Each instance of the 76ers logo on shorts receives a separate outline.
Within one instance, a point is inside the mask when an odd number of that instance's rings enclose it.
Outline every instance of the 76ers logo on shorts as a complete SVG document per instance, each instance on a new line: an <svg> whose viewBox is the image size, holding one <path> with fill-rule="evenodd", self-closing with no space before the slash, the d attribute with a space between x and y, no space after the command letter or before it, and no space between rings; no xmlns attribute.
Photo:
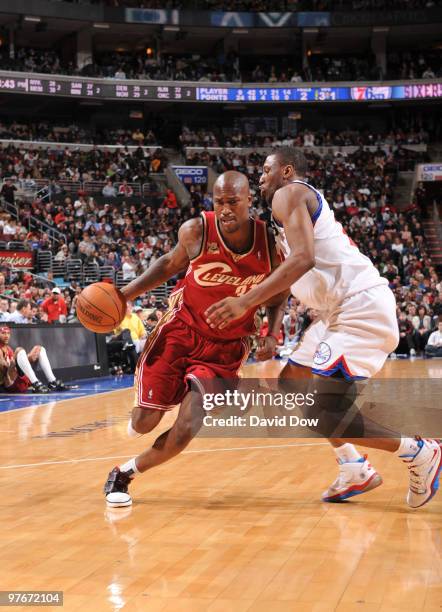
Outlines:
<svg viewBox="0 0 442 612"><path fill-rule="evenodd" d="M318 365L322 365L326 363L330 359L331 355L331 349L329 345L325 342L321 342L318 346L313 359L314 364Z"/></svg>

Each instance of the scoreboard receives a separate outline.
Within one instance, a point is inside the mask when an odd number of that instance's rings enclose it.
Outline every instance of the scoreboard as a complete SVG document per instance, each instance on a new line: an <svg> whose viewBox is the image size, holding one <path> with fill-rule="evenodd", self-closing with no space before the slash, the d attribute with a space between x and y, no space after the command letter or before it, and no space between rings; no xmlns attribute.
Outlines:
<svg viewBox="0 0 442 612"><path fill-rule="evenodd" d="M355 87L315 87L291 86L266 88L260 87L197 87L196 100L226 102L298 102L355 101L388 100L431 99L442 97L442 82L438 83L414 84L387 86L360 85Z"/></svg>
<svg viewBox="0 0 442 612"><path fill-rule="evenodd" d="M442 80L427 82L392 83L387 85L359 84L355 86L308 86L290 84L275 86L235 86L213 83L204 86L184 84L177 82L130 81L111 79L101 79L75 78L61 76L39 75L24 73L0 72L0 93L33 94L77 98L150 101L210 102L225 103L241 102L252 103L323 102L347 102L389 100L435 99L442 98Z"/></svg>
<svg viewBox="0 0 442 612"><path fill-rule="evenodd" d="M136 84L104 79L56 78L37 75L10 76L5 73L0 73L0 92L52 95L76 98L143 100L179 100L196 101L196 87L182 86L176 83L170 84L159 84L153 85L149 82L140 81Z"/></svg>

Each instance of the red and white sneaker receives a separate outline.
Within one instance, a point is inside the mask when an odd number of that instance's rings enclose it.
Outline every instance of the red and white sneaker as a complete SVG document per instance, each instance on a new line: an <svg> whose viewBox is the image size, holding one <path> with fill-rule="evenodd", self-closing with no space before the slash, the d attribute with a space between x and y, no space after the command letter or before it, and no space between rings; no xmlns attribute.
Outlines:
<svg viewBox="0 0 442 612"><path fill-rule="evenodd" d="M369 462L366 455L355 461L341 462L338 458L339 470L339 475L332 485L321 495L324 502L341 502L351 497L365 493L381 485L383 481L380 475L374 469Z"/></svg>
<svg viewBox="0 0 442 612"><path fill-rule="evenodd" d="M416 438L419 449L417 453L413 456L401 456L402 460L407 466L409 470L409 490L407 496L407 503L412 508L418 508L429 502L436 493L439 487L439 481L442 468L442 441L433 439L424 439Z"/></svg>

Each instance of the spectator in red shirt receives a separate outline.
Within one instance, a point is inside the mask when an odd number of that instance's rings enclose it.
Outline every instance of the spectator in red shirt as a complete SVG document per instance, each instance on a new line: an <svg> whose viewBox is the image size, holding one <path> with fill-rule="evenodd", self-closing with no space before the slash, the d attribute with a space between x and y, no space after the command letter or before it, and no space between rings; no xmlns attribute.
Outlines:
<svg viewBox="0 0 442 612"><path fill-rule="evenodd" d="M63 222L66 221L66 218L63 207L61 206L59 206L57 210L58 210L57 214L55 215L54 220L55 224L58 225Z"/></svg>
<svg viewBox="0 0 442 612"><path fill-rule="evenodd" d="M175 209L178 207L177 200L175 193L170 189L168 189L167 192L166 196L163 201L163 206L165 206L169 209Z"/></svg>
<svg viewBox="0 0 442 612"><path fill-rule="evenodd" d="M52 295L44 300L41 306L42 311L47 313L48 317L48 323L58 322L62 323L66 322L67 312L67 308L66 303L64 299L61 295L61 291L58 287L52 288Z"/></svg>
<svg viewBox="0 0 442 612"><path fill-rule="evenodd" d="M132 196L134 192L132 187L127 183L127 180L123 180L123 182L120 186L118 190L118 195L127 197L131 197Z"/></svg>

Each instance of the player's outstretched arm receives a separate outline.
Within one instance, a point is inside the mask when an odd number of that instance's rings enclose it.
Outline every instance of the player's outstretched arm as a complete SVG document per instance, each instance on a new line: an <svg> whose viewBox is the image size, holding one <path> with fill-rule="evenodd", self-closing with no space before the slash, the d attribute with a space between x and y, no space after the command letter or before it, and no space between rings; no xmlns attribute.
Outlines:
<svg viewBox="0 0 442 612"><path fill-rule="evenodd" d="M141 275L122 288L122 292L128 300L132 300L145 293L161 285L177 274L187 269L192 258L198 255L200 249L203 233L202 218L196 218L185 222L180 228L178 234L178 243L172 251L164 255L157 260Z"/></svg>
<svg viewBox="0 0 442 612"><path fill-rule="evenodd" d="M222 329L227 326L230 322L239 318L249 309L266 302L275 295L287 289L315 265L313 227L307 204L310 195L304 186L294 184L285 186L277 191L273 197L272 206L274 216L283 224L287 241L290 248L290 254L280 266L266 279L256 287L239 298L227 298L212 305L206 312L207 323L212 327Z"/></svg>

